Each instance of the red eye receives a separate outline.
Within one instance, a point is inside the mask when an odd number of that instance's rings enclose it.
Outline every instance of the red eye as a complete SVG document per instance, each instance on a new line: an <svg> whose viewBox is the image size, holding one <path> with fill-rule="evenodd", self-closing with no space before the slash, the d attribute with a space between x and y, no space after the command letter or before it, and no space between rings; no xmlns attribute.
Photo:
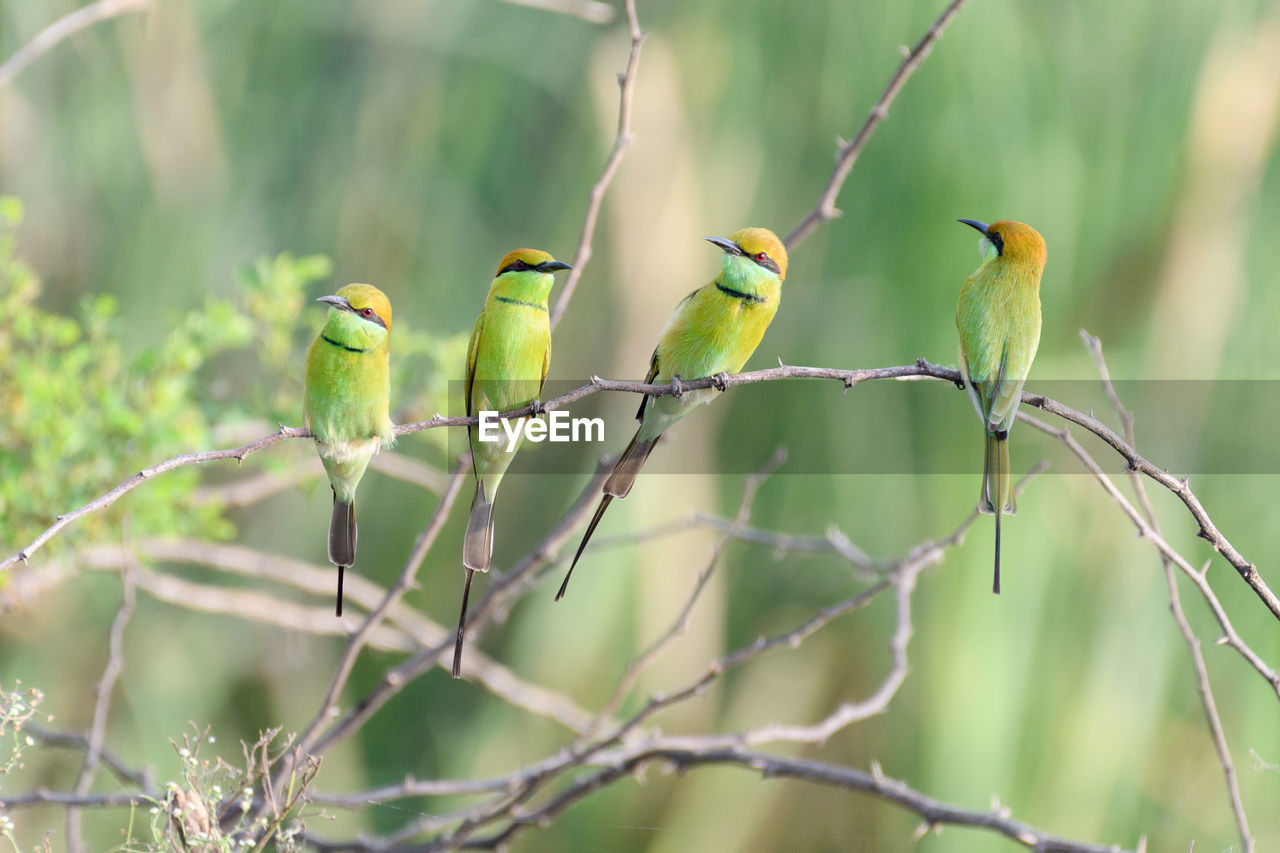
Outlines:
<svg viewBox="0 0 1280 853"><path fill-rule="evenodd" d="M522 260L516 260L512 265L515 270L520 271L527 269L526 263Z"/></svg>
<svg viewBox="0 0 1280 853"><path fill-rule="evenodd" d="M371 317L374 313L372 308L367 307L360 312L362 316L366 317Z"/></svg>
<svg viewBox="0 0 1280 853"><path fill-rule="evenodd" d="M755 260L760 261L765 261L768 257L765 252L760 252L755 255Z"/></svg>

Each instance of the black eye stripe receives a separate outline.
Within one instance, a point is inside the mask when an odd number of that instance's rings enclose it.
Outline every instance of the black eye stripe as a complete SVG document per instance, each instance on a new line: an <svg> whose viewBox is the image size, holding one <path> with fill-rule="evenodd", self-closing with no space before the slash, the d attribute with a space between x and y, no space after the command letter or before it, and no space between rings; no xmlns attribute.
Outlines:
<svg viewBox="0 0 1280 853"><path fill-rule="evenodd" d="M766 254L762 253L756 254L764 254L764 259L758 259L755 254L747 254L748 257L759 266L780 275L780 268L774 260Z"/></svg>
<svg viewBox="0 0 1280 853"><path fill-rule="evenodd" d="M988 232L987 236L997 250L998 255L1003 255L1004 242L1003 238L999 233L993 232Z"/></svg>

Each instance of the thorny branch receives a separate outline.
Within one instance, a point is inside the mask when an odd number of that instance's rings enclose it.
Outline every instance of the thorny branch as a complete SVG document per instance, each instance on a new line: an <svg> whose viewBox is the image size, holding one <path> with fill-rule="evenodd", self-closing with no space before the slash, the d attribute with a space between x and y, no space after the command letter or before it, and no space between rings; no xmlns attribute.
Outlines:
<svg viewBox="0 0 1280 853"><path fill-rule="evenodd" d="M1179 479L1142 456L1125 439L1096 418L1046 396L1024 390L1021 402L1083 427L1112 447L1133 468L1166 488L1183 502L1199 526L1199 534L1224 556L1276 618L1280 620L1280 601L1253 565L1244 558L1217 528L1184 477ZM724 388L789 379L817 379L839 381L847 388L872 380L929 378L959 384L962 380L958 369L935 364L921 358L915 364L880 368L846 369L782 365L772 368L681 382L680 393L719 386ZM0 562L0 571L28 558L69 523L83 516L105 508L148 479L178 467L220 459L244 460L248 455L287 438L310 437L305 430L282 426L277 432L242 447L176 456L140 472L99 498L64 515L20 551ZM665 396L678 392L674 385L601 379L593 376L588 383L541 404L541 409L549 411L562 408L601 391L610 391ZM396 426L397 436L440 427L475 425L476 417L446 417L438 415L429 420ZM532 405L502 413L503 418L527 417L535 413Z"/></svg>
<svg viewBox="0 0 1280 853"><path fill-rule="evenodd" d="M965 4L966 0L953 0L911 51L908 51L855 137L847 143L842 143L836 155L836 165L815 206L783 241L790 252L823 223L839 216L840 212L835 206L836 199L861 152L878 126L888 115L888 109L911 76L926 59L933 46Z"/></svg>
<svg viewBox="0 0 1280 853"><path fill-rule="evenodd" d="M75 10L46 27L0 66L0 87L4 86L40 57L66 39L99 22L125 14L144 11L151 6L152 0L100 0L95 3Z"/></svg>
<svg viewBox="0 0 1280 853"><path fill-rule="evenodd" d="M101 679L95 690L96 695L91 726L86 741L86 754L73 790L74 795L84 796L88 793L98 767L102 760L111 695L117 680L124 667L124 654L123 650L124 632L135 606L135 584L132 576L130 562L126 556L122 569L122 601L109 633L108 648L108 660ZM81 815L80 809L74 806L68 809L68 850L77 853L83 849Z"/></svg>
<svg viewBox="0 0 1280 853"><path fill-rule="evenodd" d="M701 678L679 690L654 696L631 718L593 741L580 740L562 753L497 779L422 782L408 779L404 784L347 795L316 794L315 801L349 808L408 797L492 793L492 799L471 809L444 815L427 815L389 837L335 843L309 835L308 844L321 851L351 850L438 851L456 849L499 849L518 833L552 819L582 798L655 762L678 769L712 763L731 763L760 770L767 776L793 778L865 791L917 812L926 820L925 829L950 824L983 828L1002 833L1033 850L1098 851L1115 849L1055 838L1010 818L1006 810L973 811L938 802L884 775L875 765L871 774L819 762L805 761L746 751L751 744L785 741L819 743L843 726L884 710L908 671L906 652L911 634L909 598L916 579L924 569L939 562L946 549L959 543L977 516L973 512L947 538L919 545L899 560L888 563L886 580L780 635L757 640L715 662ZM701 694L712 680L768 651L795 648L821 627L865 604L890 586L897 589L898 626L890 640L891 670L868 700L840 706L825 720L813 726L796 727L773 725L733 735L665 736L639 727L665 708ZM531 809L524 806L552 782L579 767L598 768L595 772L573 779L545 805ZM749 480L737 518L741 520L762 474ZM458 826L424 843L406 843L420 833L437 832L453 822ZM679 612L687 613L703 586L697 582ZM478 833L498 822L506 825L485 837ZM619 690L631 681L631 666L620 679ZM1039 469L1019 482L1020 490ZM659 637L660 644L674 632L670 630Z"/></svg>
<svg viewBox="0 0 1280 853"><path fill-rule="evenodd" d="M573 268L569 273L551 311L550 322L552 330L556 328L564 315L593 251L592 244L597 221L603 201L624 156L634 139L631 127L632 102L637 69L644 35L639 24L634 0L624 0L625 9L630 39L630 49L625 70L618 75L619 103L616 138L599 179L591 188L579 242L574 254Z"/></svg>
<svg viewBox="0 0 1280 853"><path fill-rule="evenodd" d="M1256 846L1250 830L1238 784L1237 776L1211 686L1200 642L1190 625L1183 609L1171 558L1163 553L1159 553L1172 613L1186 644L1196 676L1198 690L1210 735L1223 771L1229 799L1245 853L1252 853ZM1092 354L1106 393L1121 424L1126 441L1136 448L1135 417L1123 404L1114 388L1102 349L1101 341L1082 329L1080 335L1086 347ZM1128 473L1143 516L1154 532L1160 535L1160 528L1143 479L1131 468Z"/></svg>
<svg viewBox="0 0 1280 853"><path fill-rule="evenodd" d="M509 703L563 721L578 737L561 752L500 778L415 781L349 794L314 794L314 802L347 807L417 796L490 795L486 802L450 814L424 817L385 839L338 844L306 835L306 842L318 850L394 850L497 849L517 833L553 818L594 791L656 763L680 770L710 764L730 764L758 770L766 777L784 777L864 791L921 815L921 833L950 824L996 831L1033 850L1093 851L1116 850L1050 836L1011 818L1007 809L972 811L942 803L885 776L873 762L872 772L748 751L750 745L780 741L819 743L849 724L885 710L908 673L907 649L912 633L910 596L921 573L961 540L976 516L970 516L948 538L921 544L897 561L874 561L833 528L825 537L795 536L746 525L750 495L733 519L698 516L655 529L654 535L696 525L715 528L724 535L701 579L715 567L728 540L759 543L783 551L830 551L845 557L872 586L821 610L781 636L762 637L712 663L704 675L679 690L652 696L628 721L611 720L616 702L588 721L580 708L537 685L518 685L505 693L486 677L484 656L473 655L469 674ZM840 704L824 719L809 725L774 724L737 733L674 737L643 725L670 706L698 695L725 672L773 649L793 648L837 618L863 606L891 587L895 589L897 626L889 642L890 670L865 700ZM460 486L459 473L446 481L435 471L431 479L442 499L395 586L352 593L371 612L348 643L343 663L306 734L308 768L333 745L352 734L404 686L438 663L449 645L447 632L405 607L399 600L445 520ZM1097 420L1049 398L1027 393L1023 401L1095 433L1129 463L1147 519L1128 504L1066 428L1058 430L1024 414L1024 419L1065 441L1169 563L1189 576L1210 605L1230 644L1280 692L1280 680L1236 634L1206 579L1162 540L1137 474L1148 476L1178 496L1196 521L1202 537L1227 559L1279 619L1280 603L1255 570L1218 530L1189 487L1137 454L1130 423L1115 399L1125 430L1123 438ZM792 249L822 224L840 215L835 202L851 168L898 94L966 1L953 0L901 63L855 138L838 149L836 165L814 208L785 239ZM555 528L507 574L495 572L486 595L474 611L468 630L480 632L534 586L593 506L605 468L600 470ZM592 188L572 272L554 306L552 324L558 323L589 259L596 221L606 192L631 141L631 103L642 38L633 0L624 0L631 43L625 71L619 77L618 133L599 180ZM182 466L247 456L285 439L311 437L305 430L282 426L277 432L241 447L177 456L144 470L92 502L60 517L28 546L0 563L0 571L30 556L72 521L108 507L145 480ZM144 793L54 793L43 788L2 800L4 808L47 803L81 807L141 805L155 792L148 773L125 768L96 738L36 732L47 741L86 750L86 767L101 760ZM837 380L847 388L870 380L929 378L957 383L958 371L921 360L914 365L863 370L781 366L727 377L723 387L797 378ZM386 673L369 693L331 720L349 668L362 647L393 635L412 639L419 653ZM64 18L0 67L0 86L60 39L98 19L148 5L146 0L103 0ZM602 391L671 395L674 388L592 378L589 383L543 405L549 411ZM1250 842L1219 724L1215 734L1246 848ZM440 417L398 427L397 434L475 423L473 419ZM1197 640L1188 636L1209 718L1216 718ZM237 493L247 503L280 489L280 482L264 479ZM656 646L672 643L704 585L698 582L669 633ZM569 784L537 808L529 803L558 779ZM721 385L719 378L682 382L684 391ZM149 579L163 576L137 569L137 584L156 596ZM425 845L406 844L411 838L448 829ZM628 669L617 686L622 696L634 680ZM534 412L527 407L504 415L521 418ZM313 579L305 584L327 591L327 584ZM569 779L571 772L587 768L595 772ZM205 549L226 548L205 543L187 543ZM545 691L531 707L527 697ZM281 625L279 615L262 620ZM295 763L302 749L288 753ZM276 793L269 784L264 801Z"/></svg>

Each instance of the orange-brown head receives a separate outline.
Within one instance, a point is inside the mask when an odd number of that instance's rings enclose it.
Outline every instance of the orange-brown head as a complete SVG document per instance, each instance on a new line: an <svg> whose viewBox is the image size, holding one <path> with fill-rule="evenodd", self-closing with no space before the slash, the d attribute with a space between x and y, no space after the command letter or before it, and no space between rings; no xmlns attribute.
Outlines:
<svg viewBox="0 0 1280 853"><path fill-rule="evenodd" d="M506 273L531 271L543 273L553 273L558 270L572 269L571 265L555 260L551 254L537 249L521 248L512 251L505 255L499 264L496 276L500 276Z"/></svg>
<svg viewBox="0 0 1280 853"><path fill-rule="evenodd" d="M341 288L332 296L319 297L318 301L325 302L337 310L351 312L363 320L385 328L389 333L392 323L392 311L389 301L383 292L371 285L355 283Z"/></svg>
<svg viewBox="0 0 1280 853"><path fill-rule="evenodd" d="M785 280L788 264L788 257L784 244L771 230L760 227L747 227L736 232L728 238L705 238L722 249L727 254L748 258L761 268L777 275L780 280Z"/></svg>
<svg viewBox="0 0 1280 853"><path fill-rule="evenodd" d="M984 257L991 261L998 258L1010 263L1029 266L1038 277L1043 271L1047 258L1047 249L1043 237L1031 226L1019 222L1007 220L997 221L988 225L976 220L960 219L959 221L979 231L984 237L983 245Z"/></svg>

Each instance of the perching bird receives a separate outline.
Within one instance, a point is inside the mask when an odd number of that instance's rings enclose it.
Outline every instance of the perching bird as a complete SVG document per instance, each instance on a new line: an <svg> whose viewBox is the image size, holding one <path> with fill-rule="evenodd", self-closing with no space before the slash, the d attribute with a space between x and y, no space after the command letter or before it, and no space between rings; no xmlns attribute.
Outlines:
<svg viewBox="0 0 1280 853"><path fill-rule="evenodd" d="M984 425L986 440L983 484L979 505L980 512L995 514L994 594L1000 593L1000 516L1016 512L1007 440L1021 400L1022 390L1038 347L1041 328L1040 282L1047 256L1044 240L1036 230L1020 222L1000 221L987 225L976 220L958 219L983 234L980 243L983 263L966 281L960 292L956 315L959 338L960 368L972 402Z"/></svg>
<svg viewBox="0 0 1280 853"><path fill-rule="evenodd" d="M723 251L721 272L714 280L682 299L667 322L651 360L645 383L666 384L738 372L756 349L777 310L788 263L785 246L771 230L749 226L728 238L704 237ZM636 477L664 431L699 404L710 402L719 391L711 388L685 392L679 396L643 397L637 415L640 426L603 486L603 498L586 531L555 599L563 597L572 572L611 500L627 496Z"/></svg>
<svg viewBox="0 0 1280 853"><path fill-rule="evenodd" d="M484 411L501 412L524 407L539 397L548 371L550 354L550 327L547 303L556 271L572 268L545 252L528 248L513 250L502 259L470 339L466 365L465 402L468 417ZM475 571L488 572L493 546L493 505L499 485L518 448L518 439L509 450L505 432L497 442L481 442L477 426L467 428L477 486L463 545L465 576L462 604L457 630L452 675L459 677L470 585Z"/></svg>
<svg viewBox="0 0 1280 853"><path fill-rule="evenodd" d="M355 491L373 454L394 442L394 428L389 416L389 338L393 311L384 293L368 284L349 284L333 295L317 299L331 306L325 325L307 353L304 395L304 427L313 434L333 491L333 509L329 526L328 557L338 568L336 614L342 616L343 571L355 563L357 537Z"/></svg>

